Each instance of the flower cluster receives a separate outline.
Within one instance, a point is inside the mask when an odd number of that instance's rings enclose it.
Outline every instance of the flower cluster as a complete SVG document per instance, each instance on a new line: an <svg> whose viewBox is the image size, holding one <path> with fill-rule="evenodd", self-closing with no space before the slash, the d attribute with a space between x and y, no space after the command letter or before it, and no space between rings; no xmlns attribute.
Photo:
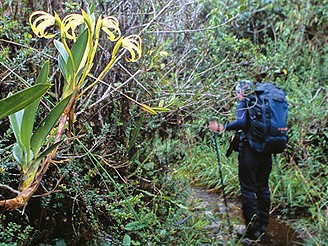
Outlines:
<svg viewBox="0 0 328 246"><path fill-rule="evenodd" d="M117 41L121 39L120 45L130 53L130 58L127 58L127 61L134 62L138 60L141 56L142 51L141 38L137 35L131 35L126 37L122 37L118 19L112 15L104 18L99 17L96 24L88 13L82 10L82 14L73 14L67 15L62 21L56 12L52 15L43 11L37 11L32 13L29 20L33 32L40 38L52 38L56 36L56 33L50 33L51 28L57 24L59 28L61 39L67 39L71 40L75 43L77 39L77 33L78 27L84 25L84 28L88 28L90 33L90 38L94 37L99 39L100 29L106 34L108 39L113 42Z"/></svg>

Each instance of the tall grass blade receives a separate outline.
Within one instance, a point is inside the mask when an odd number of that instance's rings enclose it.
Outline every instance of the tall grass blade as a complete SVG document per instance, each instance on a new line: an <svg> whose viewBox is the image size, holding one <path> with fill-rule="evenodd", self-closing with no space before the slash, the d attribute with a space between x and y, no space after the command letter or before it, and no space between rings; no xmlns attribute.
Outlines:
<svg viewBox="0 0 328 246"><path fill-rule="evenodd" d="M137 126L136 127L133 132L132 136L128 144L128 149L126 150L130 151L133 146L136 140L141 128L142 124L144 120L144 115L143 115L138 122Z"/></svg>

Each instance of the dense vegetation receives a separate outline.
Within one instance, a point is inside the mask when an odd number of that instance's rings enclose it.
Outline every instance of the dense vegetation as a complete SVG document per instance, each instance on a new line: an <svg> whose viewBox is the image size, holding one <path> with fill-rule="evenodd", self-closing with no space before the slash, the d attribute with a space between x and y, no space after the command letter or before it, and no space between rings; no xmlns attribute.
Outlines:
<svg viewBox="0 0 328 246"><path fill-rule="evenodd" d="M286 1L282 0L234 1L209 0L151 1L87 1L94 9L96 16L117 16L123 36L139 33L143 43L141 60L130 64L124 59L119 59L98 84L77 99L72 137L69 141L64 137L39 187L25 207L1 213L2 228L0 232L1 245L45 245L49 244L92 245L213 245L224 238L228 244L239 244L234 238L226 239L228 228L222 228L222 234L210 237L205 227L208 223L207 219L193 212L193 202L187 198L190 184L216 189L221 194L212 137L208 129L208 120L214 116L221 122L234 119L235 96L233 90L236 80L247 78L255 82L273 81L287 92L289 103L289 143L286 152L280 155L271 175L272 211L293 220L293 227L304 232L307 245L324 245L328 240L328 170L326 166L328 162L328 112L327 107L328 93L327 0ZM36 114L35 126L39 124L51 107L60 101L60 96L65 87L57 60L58 55L52 39L40 39L33 34L28 18L35 10L56 11L59 16L80 12L80 1L52 1L52 4L32 1L1 1L0 24L0 92L1 98L35 84L44 62L49 61L49 82L53 85L44 96ZM13 148L16 141L9 119L1 118L0 133L0 196L1 200L13 198L20 183L21 167L13 156ZM223 133L219 140L226 191L231 199L239 196L236 157L225 158L224 153L232 133ZM87 88L106 66L111 57L110 51L114 45L103 35L100 39L93 67L82 88Z"/></svg>

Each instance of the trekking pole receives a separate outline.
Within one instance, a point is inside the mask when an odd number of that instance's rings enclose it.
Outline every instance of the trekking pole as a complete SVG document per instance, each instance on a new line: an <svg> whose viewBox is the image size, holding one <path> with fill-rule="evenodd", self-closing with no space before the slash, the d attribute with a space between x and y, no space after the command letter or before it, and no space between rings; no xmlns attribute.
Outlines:
<svg viewBox="0 0 328 246"><path fill-rule="evenodd" d="M232 227L230 221L228 210L227 199L226 200L225 187L223 181L221 166L220 160L220 156L218 148L217 139L217 135L214 131L214 140L216 152L218 162L218 166L220 175L221 183L223 194L224 202L226 210L228 226L229 226L230 234L232 234Z"/></svg>

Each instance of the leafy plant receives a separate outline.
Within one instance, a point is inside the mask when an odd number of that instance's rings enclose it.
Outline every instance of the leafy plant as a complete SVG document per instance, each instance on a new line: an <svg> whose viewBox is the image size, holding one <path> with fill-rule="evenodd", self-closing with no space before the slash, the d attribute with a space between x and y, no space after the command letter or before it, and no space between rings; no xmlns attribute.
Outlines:
<svg viewBox="0 0 328 246"><path fill-rule="evenodd" d="M22 226L13 222L9 222L0 232L0 236L1 240L0 245L2 246L9 245L22 245L29 244L31 240L32 235L31 235L34 229L30 226L26 226L25 228L22 228Z"/></svg>
<svg viewBox="0 0 328 246"><path fill-rule="evenodd" d="M55 45L59 52L59 56L58 60L61 71L65 79L63 88L62 101L55 107L52 110L32 135L36 111L38 107L39 100L10 117L15 136L17 143L14 148L14 157L22 167L22 182L20 186L21 193L15 198L8 201L4 200L0 201L0 206L7 210L11 210L24 205L35 191L48 168L51 160L59 145L64 131L67 117L69 118L69 135L74 118L74 105L78 97L84 94L83 90L79 96L80 90L86 79L94 63L95 54L98 46L100 31L102 29L106 33L109 40L116 43L112 51L112 56L110 61L94 82L84 90L87 90L99 82L118 59L117 54L121 47L128 51L131 57L126 60L133 62L139 59L141 55L141 40L139 36L135 35L122 38L117 19L114 17L99 17L96 22L94 13L89 11L89 9L84 9L81 14L74 14L66 16L62 21L57 14L53 16L43 11L37 11L32 14L29 19L32 29L38 37L50 38L54 38L56 35L48 33L47 29L56 23L60 30L60 41L55 40ZM53 143L44 152L39 155L40 148L47 136L59 119L59 122L56 135ZM48 62L42 69L36 84L43 83L47 80L49 68ZM76 34L76 27L83 25L80 33ZM68 41L73 42L70 48ZM40 167L42 158L43 161Z"/></svg>

